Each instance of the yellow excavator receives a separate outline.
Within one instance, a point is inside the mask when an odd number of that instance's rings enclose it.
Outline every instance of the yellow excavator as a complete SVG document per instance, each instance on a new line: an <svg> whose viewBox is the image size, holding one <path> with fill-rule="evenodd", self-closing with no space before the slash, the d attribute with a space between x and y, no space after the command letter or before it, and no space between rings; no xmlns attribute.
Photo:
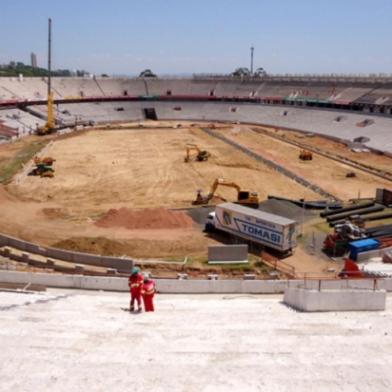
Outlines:
<svg viewBox="0 0 392 392"><path fill-rule="evenodd" d="M209 160L208 159L211 155L208 151L204 150L200 150L200 148L195 144L187 144L186 147L186 155L183 161L187 163L191 161L191 153L193 150L196 151L197 155L195 156L195 160L199 162L205 161Z"/></svg>
<svg viewBox="0 0 392 392"><path fill-rule="evenodd" d="M217 178L212 185L211 189L209 194L205 195L204 196L200 190L198 190L196 199L191 203L194 205L199 205L208 204L214 196L216 191L219 186L231 187L237 190L237 199L235 203L243 205L254 208L258 208L259 204L259 200L257 192L253 192L245 191L241 190L240 186L235 183L221 178Z"/></svg>

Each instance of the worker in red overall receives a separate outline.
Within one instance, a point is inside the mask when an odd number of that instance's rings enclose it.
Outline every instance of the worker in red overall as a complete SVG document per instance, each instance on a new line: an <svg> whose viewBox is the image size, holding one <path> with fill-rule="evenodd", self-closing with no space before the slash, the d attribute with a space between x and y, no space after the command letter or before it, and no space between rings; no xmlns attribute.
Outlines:
<svg viewBox="0 0 392 392"><path fill-rule="evenodd" d="M151 279L147 277L144 280L142 287L142 294L145 312L152 312L154 311L154 307L153 300L155 292L155 282Z"/></svg>
<svg viewBox="0 0 392 392"><path fill-rule="evenodd" d="M135 300L137 303L137 311L140 312L142 311L141 302L141 295L143 283L143 277L140 273L140 269L138 267L134 267L132 270L131 275L129 278L128 283L130 290L131 299L130 300L130 310L132 313L135 309Z"/></svg>

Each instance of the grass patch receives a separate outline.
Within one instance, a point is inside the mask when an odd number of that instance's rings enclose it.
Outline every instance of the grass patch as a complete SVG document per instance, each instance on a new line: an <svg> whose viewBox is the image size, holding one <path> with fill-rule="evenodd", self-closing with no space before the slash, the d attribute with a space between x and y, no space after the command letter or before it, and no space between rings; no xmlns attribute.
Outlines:
<svg viewBox="0 0 392 392"><path fill-rule="evenodd" d="M46 139L41 141L35 141L25 146L20 150L10 159L6 159L0 163L0 183L5 184L9 183L17 172L40 151L48 142Z"/></svg>

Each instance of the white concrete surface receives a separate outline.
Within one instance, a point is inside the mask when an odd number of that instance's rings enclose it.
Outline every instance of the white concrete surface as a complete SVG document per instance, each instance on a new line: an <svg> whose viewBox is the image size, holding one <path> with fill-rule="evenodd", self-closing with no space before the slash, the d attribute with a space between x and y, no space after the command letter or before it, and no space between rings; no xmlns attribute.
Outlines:
<svg viewBox="0 0 392 392"><path fill-rule="evenodd" d="M62 298L63 291L53 290L46 295L57 300L24 302L26 295L0 293L0 303L15 304L13 308L0 311L0 391L7 391L174 391L204 392L229 391L267 391L367 392L390 391L392 387L392 374L390 370L392 359L392 297L388 298L386 312L330 313L298 313L282 304L280 296L212 296L158 295L156 302L157 312L132 315L120 309L128 305L128 295L124 293L93 293L66 291Z"/></svg>
<svg viewBox="0 0 392 392"><path fill-rule="evenodd" d="M284 295L284 303L298 310L307 312L352 311L376 311L385 310L386 298L386 290L380 290L347 289L343 290L318 290L292 287L285 289Z"/></svg>

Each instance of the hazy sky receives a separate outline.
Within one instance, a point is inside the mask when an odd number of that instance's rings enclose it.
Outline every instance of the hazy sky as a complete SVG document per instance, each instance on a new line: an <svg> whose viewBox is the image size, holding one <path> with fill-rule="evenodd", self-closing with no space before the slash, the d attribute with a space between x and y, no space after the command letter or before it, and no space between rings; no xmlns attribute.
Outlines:
<svg viewBox="0 0 392 392"><path fill-rule="evenodd" d="M249 66L249 47L255 45L255 67L261 66L271 73L392 73L392 55L390 39L392 35L392 0L194 0L114 0L110 1L92 0L0 0L0 63L16 60L30 63L30 51L37 53L39 66L46 66L47 17L51 16L53 20L53 68L86 69L93 73L134 74L148 67L160 74L201 72L222 73L230 72L240 66Z"/></svg>

